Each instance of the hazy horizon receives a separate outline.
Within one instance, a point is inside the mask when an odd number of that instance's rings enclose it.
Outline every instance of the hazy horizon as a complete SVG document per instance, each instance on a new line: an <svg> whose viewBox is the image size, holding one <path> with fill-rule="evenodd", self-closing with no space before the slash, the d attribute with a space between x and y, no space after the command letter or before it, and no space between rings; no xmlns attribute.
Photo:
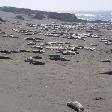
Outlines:
<svg viewBox="0 0 112 112"><path fill-rule="evenodd" d="M55 1L51 0L40 0L42 1L38 0L31 0L33 1L27 0L21 0L17 1L13 0L2 0L0 3L0 7L4 6L8 6L22 8L28 8L34 10L50 11L65 12L69 12L84 11L112 11L112 6L111 8L112 1L110 0L101 0L103 1L99 0L100 1L94 0L82 0L84 1L80 0L65 0L67 1L62 0L58 1L60 0Z"/></svg>

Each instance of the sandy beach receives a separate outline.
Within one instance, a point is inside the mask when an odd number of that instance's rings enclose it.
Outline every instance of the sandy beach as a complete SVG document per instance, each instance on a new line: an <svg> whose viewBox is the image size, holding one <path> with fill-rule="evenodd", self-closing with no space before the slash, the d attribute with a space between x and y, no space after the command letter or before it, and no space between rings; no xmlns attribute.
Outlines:
<svg viewBox="0 0 112 112"><path fill-rule="evenodd" d="M69 39L65 38L57 37L49 37L42 34L30 35L25 35L21 33L16 32L12 30L13 28L18 29L29 29L35 31L40 30L33 27L29 27L26 23L41 24L52 24L52 21L59 25L63 23L55 20L39 20L26 18L28 17L24 15L25 20L15 19L16 14L5 12L0 11L0 16L5 20L9 20L5 22L1 22L0 27L1 31L6 32L6 34L11 34L19 38L4 37L5 34L0 33L0 50L14 50L23 49L27 50L32 51L31 45L27 45L28 41L25 40L25 38L30 37L35 38L39 37L40 38L44 38L44 40L40 40L39 44L52 41L70 42L71 45L78 46L82 46L91 47L91 43L92 44L96 44L98 45L91 48L96 48L93 51L85 49L78 49L79 54L71 55L65 55L66 58L71 60L69 61L57 61L49 59L49 54L56 51L49 50L45 50L43 54L34 53L30 52L12 53L0 53L0 56L7 56L12 59L0 59L0 111L3 112L74 112L74 110L66 106L68 101L79 101L84 107L86 112L112 112L112 76L107 74L99 74L101 73L112 70L112 62L101 62L101 60L105 60L108 59L112 61L112 52L111 54L112 45L107 45L101 42L100 43L101 38L112 39L112 31L105 28L98 28L99 31L93 31L96 35L101 35L100 38L84 38L84 40ZM35 56L38 55L42 57L41 61L45 62L45 65L36 65L30 64L24 61L26 59L31 56ZM71 32L78 33L85 33L87 30L76 30L76 29ZM108 27L112 27L112 25L107 25Z"/></svg>

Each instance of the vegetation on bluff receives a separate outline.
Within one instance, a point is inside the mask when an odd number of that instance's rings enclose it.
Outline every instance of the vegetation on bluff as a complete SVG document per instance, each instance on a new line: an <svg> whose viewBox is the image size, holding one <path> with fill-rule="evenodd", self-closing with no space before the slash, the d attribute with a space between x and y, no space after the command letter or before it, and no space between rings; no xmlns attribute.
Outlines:
<svg viewBox="0 0 112 112"><path fill-rule="evenodd" d="M74 22L78 21L77 16L76 18L75 14L65 13L49 12L43 11L34 10L23 8L10 7L4 6L5 7L0 7L0 9L1 11L10 12L18 14L25 14L33 18L34 19L39 19L40 20L45 18L46 17L49 19L56 19L62 21Z"/></svg>

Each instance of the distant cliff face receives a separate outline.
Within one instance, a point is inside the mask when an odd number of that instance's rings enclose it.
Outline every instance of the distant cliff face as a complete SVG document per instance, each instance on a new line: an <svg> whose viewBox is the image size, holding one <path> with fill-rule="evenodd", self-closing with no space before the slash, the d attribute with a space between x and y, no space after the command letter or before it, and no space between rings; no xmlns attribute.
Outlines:
<svg viewBox="0 0 112 112"><path fill-rule="evenodd" d="M74 22L78 20L76 16L74 14L66 13L59 13L53 12L49 12L48 14L48 18L57 19L58 20L65 21Z"/></svg>
<svg viewBox="0 0 112 112"><path fill-rule="evenodd" d="M44 19L46 17L49 19L56 19L62 21L74 22L79 21L77 17L73 14L68 13L64 13L50 12L42 11L34 10L23 8L9 7L0 7L0 9L1 11L10 12L18 14L25 14L32 17L32 18L37 19Z"/></svg>

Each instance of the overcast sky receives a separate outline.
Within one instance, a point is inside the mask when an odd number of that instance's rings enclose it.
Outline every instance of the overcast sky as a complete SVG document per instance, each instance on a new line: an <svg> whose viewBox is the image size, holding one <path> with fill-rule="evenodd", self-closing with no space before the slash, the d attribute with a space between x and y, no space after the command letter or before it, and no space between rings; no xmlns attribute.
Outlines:
<svg viewBox="0 0 112 112"><path fill-rule="evenodd" d="M18 7L27 8L39 10L54 11L62 11L64 12L69 11L73 11L88 10L112 10L112 0L0 0L0 6L11 6Z"/></svg>

